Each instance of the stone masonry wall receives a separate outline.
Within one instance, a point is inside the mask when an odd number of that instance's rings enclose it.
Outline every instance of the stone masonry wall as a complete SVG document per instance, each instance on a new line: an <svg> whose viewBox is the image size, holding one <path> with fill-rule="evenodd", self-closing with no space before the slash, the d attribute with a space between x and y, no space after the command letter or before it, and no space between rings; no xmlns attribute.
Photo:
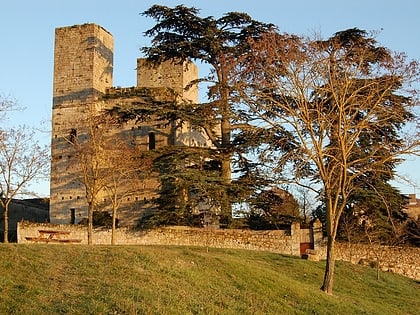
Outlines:
<svg viewBox="0 0 420 315"><path fill-rule="evenodd" d="M186 89L186 87L190 85L190 83L198 78L198 68L193 62L185 62L179 63L168 61L157 64L150 63L144 58L139 58L137 61L137 87L154 88L165 87L173 89L177 94L182 95L184 100L189 100L193 102L196 102L198 98L198 86L194 85Z"/></svg>
<svg viewBox="0 0 420 315"><path fill-rule="evenodd" d="M114 42L113 37L110 33L100 26L95 24L84 24L58 28L55 31L54 60L53 107L58 107L67 102L85 100L94 96L97 92L103 94L107 88L112 87L113 65L113 56Z"/></svg>
<svg viewBox="0 0 420 315"><path fill-rule="evenodd" d="M183 227L171 227L159 228L151 230L131 230L128 228L120 228L116 230L116 244L121 245L172 245L195 246L206 246L218 248L232 248L269 251L283 254L300 256L300 233L298 225L294 225L291 230L256 231L244 230L216 229L206 229ZM67 238L74 240L81 240L79 244L87 244L87 227L78 225L33 223L25 222L18 222L18 243L35 243L26 238L38 238L40 230L48 230L70 232ZM111 229L95 229L93 237L93 244L98 245L107 245L111 243Z"/></svg>
<svg viewBox="0 0 420 315"><path fill-rule="evenodd" d="M127 228L120 228L116 230L116 245L164 245L187 246L205 246L217 248L225 248L267 251L287 255L300 256L300 228L298 224L293 224L289 230L256 231L244 230L204 229L184 227L169 227L150 230L131 230ZM378 256L381 270L397 273L420 281L420 248L378 246L374 247L358 244L336 243L337 260L347 261L356 264L368 264L375 263ZM50 230L70 232L68 239L81 240L80 244L87 244L87 228L79 225L61 225L18 222L18 243L28 244L34 242L26 240L26 237L39 237L39 230ZM96 229L93 236L93 245L107 245L111 243L111 229ZM326 258L325 246L317 246L317 238L315 234L314 238L317 257Z"/></svg>
<svg viewBox="0 0 420 315"><path fill-rule="evenodd" d="M337 260L347 261L354 264L375 265L379 263L380 270L387 271L403 275L415 279L420 280L420 248L410 247L387 246L358 244L341 243L337 243L336 246Z"/></svg>

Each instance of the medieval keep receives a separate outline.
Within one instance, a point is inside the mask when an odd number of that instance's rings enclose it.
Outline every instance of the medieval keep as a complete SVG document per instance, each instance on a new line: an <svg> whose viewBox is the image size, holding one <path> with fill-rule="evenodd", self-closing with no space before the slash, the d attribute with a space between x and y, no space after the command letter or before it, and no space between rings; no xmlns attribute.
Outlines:
<svg viewBox="0 0 420 315"><path fill-rule="evenodd" d="M99 113L105 109L142 104L150 106L157 102L174 101L180 99L198 103L198 88L194 87L187 90L185 88L190 82L198 77L198 71L196 65L189 63L178 64L169 62L154 66L143 59L137 59L137 86L127 88L113 87L113 36L103 28L95 24L86 24L57 28L55 34L53 100L52 121L50 204L50 222L58 224L72 224L77 223L87 216L86 190L81 180L82 172L81 166L75 162L76 153L71 139L78 138L81 142L86 134L86 118L94 112ZM180 128L174 128L167 124L157 121L139 123L128 121L111 132L123 134L140 150L151 150L168 145L208 146L210 142L201 133L185 124ZM141 217L142 213L152 207L150 200L159 196L160 184L156 177L148 176L135 191L127 194L118 212L119 225L132 225ZM111 206L104 193L99 200L101 210L109 210Z"/></svg>

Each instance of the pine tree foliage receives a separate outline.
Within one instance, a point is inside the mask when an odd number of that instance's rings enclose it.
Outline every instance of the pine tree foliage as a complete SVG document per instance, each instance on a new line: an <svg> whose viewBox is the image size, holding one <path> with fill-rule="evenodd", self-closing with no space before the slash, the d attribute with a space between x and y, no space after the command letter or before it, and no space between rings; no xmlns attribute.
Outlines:
<svg viewBox="0 0 420 315"><path fill-rule="evenodd" d="M233 92L235 83L231 73L239 61L249 49L249 38L258 38L268 30L272 29L273 25L255 21L246 13L230 12L220 18L208 17L200 17L198 9L181 5L171 8L159 5L154 5L142 14L156 20L156 25L144 33L152 39L151 47L142 48L143 52L151 62L160 62L170 60L175 63L181 63L188 60L204 63L210 66L210 74L190 83L187 87L200 83L205 83L208 89L208 101L197 104L185 102L155 106L151 112L139 107L135 112L153 114L160 119L166 119L181 125L186 122L201 130L211 142L211 148L178 149L171 147L166 148L162 156L156 159L159 165L165 164L166 169L161 180L173 179L171 184L164 184L166 190L172 185L172 193L166 191L161 197L170 199L165 201L160 199L161 204L172 205L171 198L180 199L172 194L187 194L192 199L184 205L179 205L180 209L186 209L204 199L211 200L210 204L221 209L221 216L229 218L231 214L231 205L236 199L247 198L250 194L250 187L264 182L255 171L255 165L249 155L253 149L259 146L258 141L264 140L263 136L244 114ZM171 149L171 154L164 153Z"/></svg>

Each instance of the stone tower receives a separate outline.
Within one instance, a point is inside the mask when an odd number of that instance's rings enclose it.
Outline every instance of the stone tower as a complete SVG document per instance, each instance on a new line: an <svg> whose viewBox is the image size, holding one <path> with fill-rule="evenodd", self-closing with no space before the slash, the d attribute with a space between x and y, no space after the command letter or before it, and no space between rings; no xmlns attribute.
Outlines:
<svg viewBox="0 0 420 315"><path fill-rule="evenodd" d="M94 103L104 95L107 88L112 86L113 64L113 36L100 26L93 24L85 24L68 27L57 28L55 32L54 68L53 95L52 126L50 192L50 222L55 223L74 223L81 219L84 215L85 208L83 204L84 198L84 193L77 179L72 176L77 174L71 161L74 157L69 144L66 139L70 134L78 129L76 125L87 106Z"/></svg>
<svg viewBox="0 0 420 315"><path fill-rule="evenodd" d="M142 87L151 88L168 87L174 90L178 94L183 96L183 98L196 102L198 97L198 91L197 86L194 86L189 89L185 90L185 87L189 85L191 81L197 79L198 75L198 68L192 63L176 63L167 62L156 65L149 62L144 58L139 58L137 61L137 86Z"/></svg>
<svg viewBox="0 0 420 315"><path fill-rule="evenodd" d="M93 101L104 94L107 88L112 87L113 65L113 54L114 44L112 35L103 28L94 24L86 24L68 27L56 28L55 35L54 68L53 99L53 108L64 107L77 102Z"/></svg>
<svg viewBox="0 0 420 315"><path fill-rule="evenodd" d="M155 102L175 101L181 99L198 103L198 88L184 89L190 82L198 77L197 66L189 62L179 63L166 62L159 65L151 64L142 59L137 60L137 86L125 88L112 88L113 66L113 36L101 26L93 24L86 24L67 27L57 28L55 34L54 70L51 159L50 208L50 222L62 224L77 223L87 216L87 204L84 187L80 180L80 168L75 161L75 150L68 140L74 137L82 137L83 124L84 118L91 113L93 107L99 114L103 109L141 104L151 105ZM210 142L200 133L185 124L175 130L170 124L165 124L160 121L151 121L141 123L130 121L112 132L124 133L132 139L140 150L150 150L170 144L207 146ZM133 194L127 197L119 213L120 225L132 225L151 204L150 200L158 196L160 187L157 179L152 176L143 180L142 186ZM110 206L106 196L102 196L101 210L107 210Z"/></svg>

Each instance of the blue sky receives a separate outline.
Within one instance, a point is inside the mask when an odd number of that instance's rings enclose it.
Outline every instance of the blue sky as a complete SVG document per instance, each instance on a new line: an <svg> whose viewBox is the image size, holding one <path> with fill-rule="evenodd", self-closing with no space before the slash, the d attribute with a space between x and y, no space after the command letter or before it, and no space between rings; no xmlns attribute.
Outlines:
<svg viewBox="0 0 420 315"><path fill-rule="evenodd" d="M257 20L276 24L281 31L301 35L309 35L315 32L327 37L338 31L355 27L367 30L381 31L376 39L383 45L395 51L405 51L411 59L420 59L420 0L354 0L348 1L334 0L229 0L188 1L80 0L34 0L3 1L0 7L0 36L1 40L0 57L0 94L13 97L27 109L22 113L14 115L8 123L15 125L24 124L34 125L48 131L50 127L52 95L54 28L86 23L97 23L113 34L115 43L114 60L114 86L132 86L136 84L136 59L141 56L139 49L149 44L149 39L143 36L143 32L154 25L154 21L139 15L153 4L172 6L183 4L201 9L201 15L219 17L230 11L245 12ZM404 163L398 170L400 174L410 177L419 187L420 183L420 159L416 158ZM48 181L34 186L35 190L42 196L49 196ZM396 183L403 193L412 193L417 192L414 186ZM49 132L40 133L40 140L49 145Z"/></svg>

